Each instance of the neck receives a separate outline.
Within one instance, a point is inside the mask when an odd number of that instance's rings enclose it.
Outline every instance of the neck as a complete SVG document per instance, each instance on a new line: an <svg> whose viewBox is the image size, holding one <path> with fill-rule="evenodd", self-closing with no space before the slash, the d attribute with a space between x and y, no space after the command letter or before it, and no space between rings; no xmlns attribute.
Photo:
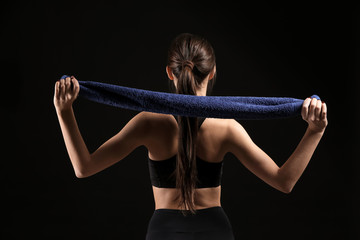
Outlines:
<svg viewBox="0 0 360 240"><path fill-rule="evenodd" d="M199 87L196 91L196 96L206 96L207 91L208 79L205 79L200 87L200 89Z"/></svg>
<svg viewBox="0 0 360 240"><path fill-rule="evenodd" d="M203 82L201 86L196 90L196 96L206 96L207 90L208 80L209 82L208 78L208 76ZM176 87L177 80L176 78L175 87Z"/></svg>
<svg viewBox="0 0 360 240"><path fill-rule="evenodd" d="M204 88L197 89L196 94L196 96L206 96L207 88L206 87Z"/></svg>

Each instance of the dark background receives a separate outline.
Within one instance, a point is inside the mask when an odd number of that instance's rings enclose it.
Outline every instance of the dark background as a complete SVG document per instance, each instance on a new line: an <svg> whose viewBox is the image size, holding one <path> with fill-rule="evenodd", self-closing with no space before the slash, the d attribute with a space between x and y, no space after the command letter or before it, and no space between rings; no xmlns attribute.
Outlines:
<svg viewBox="0 0 360 240"><path fill-rule="evenodd" d="M154 204L146 159L147 150L143 146L137 149L119 163L91 177L83 179L76 179L66 151L52 100L55 82L64 74L74 75L79 80L98 81L157 91L169 91L165 69L167 49L173 37L183 32L199 33L211 42L216 52L218 78L212 95L237 96L280 96L304 98L316 93L327 103L329 125L308 167L290 194L284 194L270 187L252 174L231 154L226 155L222 185L222 204L232 224L237 239L355 239L359 236L359 190L358 135L359 108L357 95L359 90L358 46L359 36L358 5L305 4L301 2L291 4L245 4L175 1L160 4L154 3L145 5L139 2L125 4L121 1L102 1L97 3L31 2L1 1L1 90L3 146L1 165L2 216L1 239L27 239L31 237L49 239L144 239L148 222L154 210ZM137 112L102 105L79 98L73 106L81 132L90 151L94 151L101 144L120 130ZM254 121L240 121L255 142L280 165L290 156L306 129L306 123L300 117L282 120Z"/></svg>

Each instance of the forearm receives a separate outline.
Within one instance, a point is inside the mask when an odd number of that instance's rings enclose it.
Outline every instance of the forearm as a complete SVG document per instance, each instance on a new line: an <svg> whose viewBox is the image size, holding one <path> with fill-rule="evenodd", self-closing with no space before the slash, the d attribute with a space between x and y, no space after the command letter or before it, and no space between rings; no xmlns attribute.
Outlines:
<svg viewBox="0 0 360 240"><path fill-rule="evenodd" d="M289 193L301 176L309 162L316 148L322 137L324 132L317 132L310 130L308 127L303 137L294 151L285 163L281 167L279 170L279 176L280 180L284 185Z"/></svg>
<svg viewBox="0 0 360 240"><path fill-rule="evenodd" d="M72 107L70 109L61 111L57 110L57 114L61 129L68 154L75 171L76 177L80 177L84 176L84 167L90 160L90 154L84 141L82 137L76 121L74 113Z"/></svg>

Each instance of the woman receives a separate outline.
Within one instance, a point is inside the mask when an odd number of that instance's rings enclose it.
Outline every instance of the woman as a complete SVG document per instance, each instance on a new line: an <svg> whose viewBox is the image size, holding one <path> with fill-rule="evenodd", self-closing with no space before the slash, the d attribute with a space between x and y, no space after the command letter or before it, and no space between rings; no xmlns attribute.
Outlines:
<svg viewBox="0 0 360 240"><path fill-rule="evenodd" d="M305 100L302 107L302 117L308 124L305 134L289 159L280 167L263 151L253 142L243 127L235 119L197 118L145 112L140 112L126 124L122 130L103 144L94 153L89 153L80 133L73 113L72 104L78 95L79 84L75 77L58 80L55 85L54 103L69 156L77 177L81 178L90 176L116 163L124 158L139 146L145 146L148 150L148 161L155 203L155 211L148 225L147 240L160 239L234 239L231 225L220 203L222 166L224 155L229 152L235 155L244 166L269 185L285 193L290 193L306 167L327 126L326 104L314 98ZM216 71L215 56L212 46L203 38L190 34L181 34L173 40L168 52L167 74L173 85L177 94L186 94L204 96L209 93L215 80Z"/></svg>

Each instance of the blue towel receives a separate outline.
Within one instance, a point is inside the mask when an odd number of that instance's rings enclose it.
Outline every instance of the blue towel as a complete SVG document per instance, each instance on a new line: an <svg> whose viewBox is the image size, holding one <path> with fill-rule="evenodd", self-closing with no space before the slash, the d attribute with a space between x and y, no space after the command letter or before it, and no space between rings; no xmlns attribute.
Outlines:
<svg viewBox="0 0 360 240"><path fill-rule="evenodd" d="M91 81L79 81L80 87L79 96L83 97L89 100L104 104L126 109L176 115L192 117L222 118L241 119L273 119L293 117L301 114L301 107L304 100L294 98L282 97L255 97L233 96L199 96L151 91ZM310 97L320 99L317 95L313 95ZM61 79L69 76L63 75Z"/></svg>

